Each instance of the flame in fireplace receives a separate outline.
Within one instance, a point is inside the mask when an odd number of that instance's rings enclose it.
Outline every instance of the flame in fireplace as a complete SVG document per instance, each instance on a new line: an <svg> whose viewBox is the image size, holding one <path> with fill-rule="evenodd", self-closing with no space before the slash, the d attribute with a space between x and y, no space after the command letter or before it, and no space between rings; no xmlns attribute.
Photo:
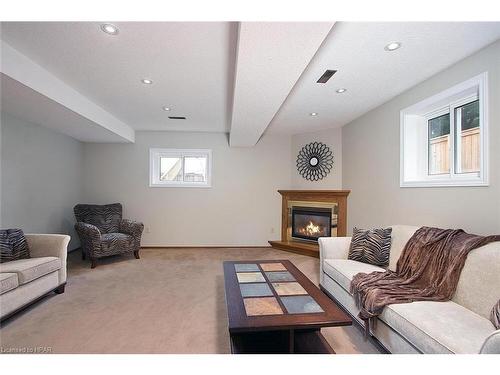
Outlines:
<svg viewBox="0 0 500 375"><path fill-rule="evenodd" d="M310 221L308 225L305 227L307 234L311 236L316 234L320 232L320 227L319 225L315 225L314 223Z"/></svg>

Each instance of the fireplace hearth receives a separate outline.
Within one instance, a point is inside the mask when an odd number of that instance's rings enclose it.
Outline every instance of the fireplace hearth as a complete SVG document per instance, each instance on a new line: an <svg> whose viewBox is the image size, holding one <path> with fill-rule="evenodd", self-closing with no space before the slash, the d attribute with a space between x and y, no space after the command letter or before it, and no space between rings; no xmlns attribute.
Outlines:
<svg viewBox="0 0 500 375"><path fill-rule="evenodd" d="M332 219L332 208L308 207L293 206L292 209L292 238L317 242L319 237L331 237Z"/></svg>

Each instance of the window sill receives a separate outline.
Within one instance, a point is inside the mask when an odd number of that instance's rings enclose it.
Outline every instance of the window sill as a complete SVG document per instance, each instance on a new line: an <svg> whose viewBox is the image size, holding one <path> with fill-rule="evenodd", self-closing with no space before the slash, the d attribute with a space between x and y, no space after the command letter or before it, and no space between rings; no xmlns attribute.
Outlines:
<svg viewBox="0 0 500 375"><path fill-rule="evenodd" d="M212 188L211 184L155 184L151 183L150 182L149 187L158 188Z"/></svg>
<svg viewBox="0 0 500 375"><path fill-rule="evenodd" d="M481 180L476 179L477 180L444 180L422 181L415 181L401 182L400 185L401 188L414 188L437 187L485 187L489 186L489 182Z"/></svg>

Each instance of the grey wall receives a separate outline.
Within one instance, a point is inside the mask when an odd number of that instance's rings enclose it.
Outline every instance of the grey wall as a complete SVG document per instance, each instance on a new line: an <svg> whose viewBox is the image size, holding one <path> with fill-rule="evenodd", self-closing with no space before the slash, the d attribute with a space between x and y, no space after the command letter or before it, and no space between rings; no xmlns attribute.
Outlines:
<svg viewBox="0 0 500 375"><path fill-rule="evenodd" d="M2 132L3 120L1 112L0 113L0 228L3 228L2 223L2 198L1 200L2 194L2 165L3 161L2 154Z"/></svg>
<svg viewBox="0 0 500 375"><path fill-rule="evenodd" d="M229 148L226 133L137 132L135 144L84 144L84 197L86 202L98 204L120 202L124 205L124 217L144 222L146 228L143 238L143 245L188 246L218 245L235 246L266 245L268 240L278 239L280 235L281 198L276 190L290 188L290 137L264 136L254 148ZM212 188L179 188L149 187L149 151L150 147L179 148L209 148L213 150L213 165Z"/></svg>
<svg viewBox="0 0 500 375"><path fill-rule="evenodd" d="M342 188L342 128L336 128L315 132L293 135L292 138L291 172L291 184L293 189L324 189L337 190ZM298 172L296 166L297 156L302 147L311 142L321 142L327 145L333 153L334 159L334 164L332 170L324 179L317 181L310 181L303 178Z"/></svg>
<svg viewBox="0 0 500 375"><path fill-rule="evenodd" d="M71 138L38 125L32 124L2 113L1 118L2 125L1 148L1 222L3 228L21 227L26 233L56 233L69 234L72 238L68 249L78 247L79 243L73 227L75 221L72 210L73 206L81 200L81 190L83 150L82 143Z"/></svg>
<svg viewBox="0 0 500 375"><path fill-rule="evenodd" d="M482 234L500 233L500 42L497 42L427 80L345 126L342 131L343 167L343 188L352 190L348 204L348 226L351 231L353 226L372 227L394 224L431 225L446 227L455 227ZM399 140L400 110L487 70L489 72L489 81L490 187L412 188L399 188L399 172L400 144Z"/></svg>

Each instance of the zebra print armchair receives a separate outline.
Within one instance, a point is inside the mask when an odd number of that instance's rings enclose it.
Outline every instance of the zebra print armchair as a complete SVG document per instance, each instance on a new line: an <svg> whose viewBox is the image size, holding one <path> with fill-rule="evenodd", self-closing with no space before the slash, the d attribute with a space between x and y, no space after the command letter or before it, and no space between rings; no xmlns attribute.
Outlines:
<svg viewBox="0 0 500 375"><path fill-rule="evenodd" d="M104 205L97 205L79 204L74 207L74 212L77 222L75 225L75 229L81 241L82 253L82 259L90 258L91 262L91 268L97 267L97 259L107 256L119 254L134 253L135 258L140 259L139 254L141 237L144 227L142 223L122 219L122 205L119 203Z"/></svg>

